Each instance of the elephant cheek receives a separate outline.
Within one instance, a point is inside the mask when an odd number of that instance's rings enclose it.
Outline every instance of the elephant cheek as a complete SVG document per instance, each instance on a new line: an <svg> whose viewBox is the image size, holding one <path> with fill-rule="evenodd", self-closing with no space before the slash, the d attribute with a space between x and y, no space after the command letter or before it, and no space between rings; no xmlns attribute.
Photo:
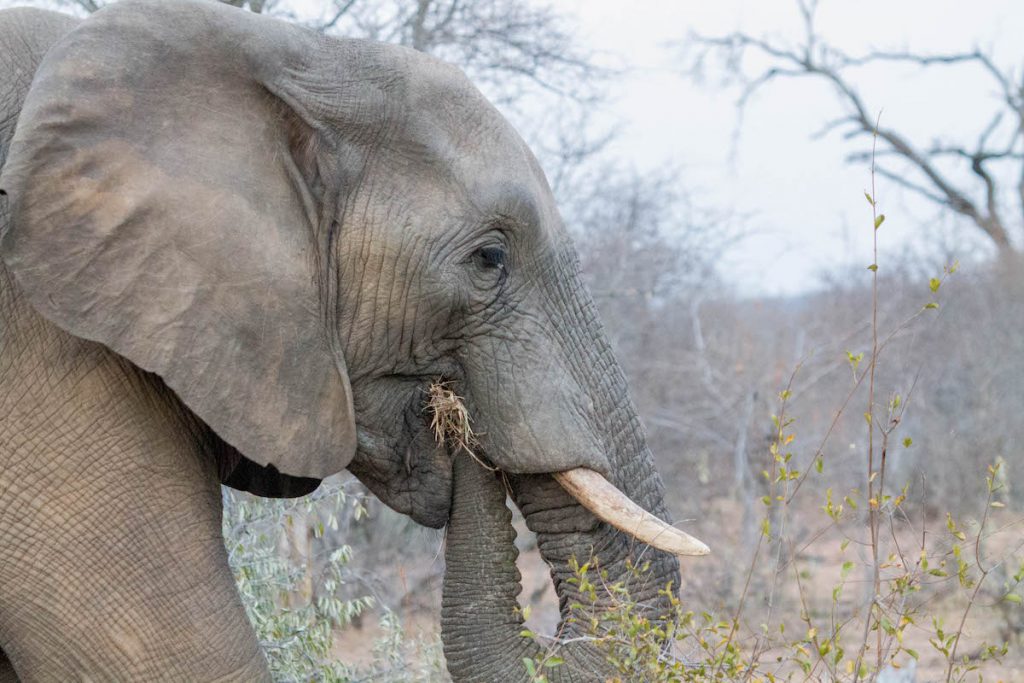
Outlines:
<svg viewBox="0 0 1024 683"><path fill-rule="evenodd" d="M359 452L348 469L382 502L392 509L411 518L417 523L430 528L440 528L447 524L451 502L452 475L450 458L445 450L436 444L429 430L421 429L403 444L374 444L372 439L361 439Z"/></svg>

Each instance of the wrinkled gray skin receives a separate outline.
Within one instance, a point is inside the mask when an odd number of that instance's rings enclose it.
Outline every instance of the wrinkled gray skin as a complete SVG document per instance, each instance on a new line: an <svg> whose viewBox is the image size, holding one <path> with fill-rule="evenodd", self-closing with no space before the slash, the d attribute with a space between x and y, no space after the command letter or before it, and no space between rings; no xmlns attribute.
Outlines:
<svg viewBox="0 0 1024 683"><path fill-rule="evenodd" d="M631 556L653 561L651 572L629 586L655 617L668 607L656 590L679 575L677 562L600 523L565 494L547 473L582 465L597 470L646 509L665 516L662 488L626 387L578 273L577 261L542 173L519 137L457 70L405 48L329 38L213 2L125 0L81 21L33 9L0 11L0 318L0 650L0 681L20 680L264 680L269 677L233 584L220 536L220 482L267 496L301 495L346 466L390 506L431 527L443 526L452 512L443 618L445 648L455 680L520 680L525 649L515 627L516 571L502 488L464 457L454 463L425 429L424 388L434 378L452 380L465 397L488 458L509 475L513 499L536 534L565 608L572 596L564 562L596 552L615 582ZM576 645L555 677L593 681L603 667L596 653Z"/></svg>

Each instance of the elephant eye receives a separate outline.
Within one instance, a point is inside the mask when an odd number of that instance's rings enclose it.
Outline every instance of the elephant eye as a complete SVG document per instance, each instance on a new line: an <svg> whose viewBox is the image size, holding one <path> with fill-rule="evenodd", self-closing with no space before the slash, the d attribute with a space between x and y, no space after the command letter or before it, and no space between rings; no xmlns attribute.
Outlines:
<svg viewBox="0 0 1024 683"><path fill-rule="evenodd" d="M474 259L481 267L489 269L504 269L506 266L507 255L505 249L499 246L487 246L479 249L475 252Z"/></svg>

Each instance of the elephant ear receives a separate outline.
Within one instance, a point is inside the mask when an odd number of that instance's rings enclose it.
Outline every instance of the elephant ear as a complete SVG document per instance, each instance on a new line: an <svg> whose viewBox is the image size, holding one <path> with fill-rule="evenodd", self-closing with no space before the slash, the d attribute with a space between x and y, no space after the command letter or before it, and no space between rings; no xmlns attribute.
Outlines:
<svg viewBox="0 0 1024 683"><path fill-rule="evenodd" d="M331 218L321 209L316 128L283 91L288 75L302 72L323 41L317 34L213 2L126 0L99 11L55 45L41 64L22 110L0 185L9 196L11 222L0 243L0 252L22 290L38 311L71 334L103 343L142 368L158 374L207 425L249 459L293 476L321 478L344 469L354 455L356 436L351 391L336 332L329 323L326 275L321 269L322 239Z"/></svg>

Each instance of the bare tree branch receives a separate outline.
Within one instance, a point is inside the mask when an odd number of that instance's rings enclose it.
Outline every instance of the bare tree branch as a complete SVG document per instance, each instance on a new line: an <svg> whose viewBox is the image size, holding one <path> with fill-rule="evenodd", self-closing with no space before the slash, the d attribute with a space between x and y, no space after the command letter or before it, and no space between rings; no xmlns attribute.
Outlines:
<svg viewBox="0 0 1024 683"><path fill-rule="evenodd" d="M816 0L797 0L796 5L802 20L804 34L798 45L790 46L781 41L738 32L716 37L695 35L691 38L698 49L690 74L698 75L709 55L720 56L729 80L739 86L737 105L741 119L754 94L780 78L809 77L831 83L846 113L826 124L812 136L818 138L846 126L852 127L843 137L851 138L875 134L875 119L855 84L851 70L881 62L897 62L917 65L923 68L975 67L993 81L999 94L1000 108L992 113L973 150L955 144L935 143L925 150L916 146L906 132L882 125L876 132L883 145L877 155L903 159L920 181L887 171L881 173L908 189L967 218L1002 253L1015 253L1015 241L1024 237L1024 81L1018 86L1012 72L1001 69L981 49L943 54L917 54L912 52L876 50L854 57L828 44L815 28L815 15L820 3ZM1000 204L1006 175L991 164L1010 160L1022 166L1015 180L1019 214L1014 226L1007 226ZM743 56L749 51L770 59L767 67L753 73L747 72ZM936 159L961 160L964 175L957 178L935 164ZM1011 118L1013 126L1005 142L996 146L993 141ZM847 161L864 159L863 152L847 155Z"/></svg>
<svg viewBox="0 0 1024 683"><path fill-rule="evenodd" d="M338 23L352 8L356 4L357 0L348 0L345 2L338 2L336 11L330 18L315 27L322 32L327 32L334 28Z"/></svg>
<svg viewBox="0 0 1024 683"><path fill-rule="evenodd" d="M609 76L610 72L596 65L591 55L581 50L566 27L563 18L552 9L520 0L349 0L342 17L323 23L324 30L335 30L372 39L398 43L435 55L460 66L476 81L489 83L495 92L487 93L504 102L518 99L524 84L535 85L564 97L583 102L595 98L595 85Z"/></svg>
<svg viewBox="0 0 1024 683"><path fill-rule="evenodd" d="M925 187L915 183L907 179L902 175L876 165L876 173L894 182L904 188L916 193L937 204L942 205L947 205L946 198L929 190Z"/></svg>

